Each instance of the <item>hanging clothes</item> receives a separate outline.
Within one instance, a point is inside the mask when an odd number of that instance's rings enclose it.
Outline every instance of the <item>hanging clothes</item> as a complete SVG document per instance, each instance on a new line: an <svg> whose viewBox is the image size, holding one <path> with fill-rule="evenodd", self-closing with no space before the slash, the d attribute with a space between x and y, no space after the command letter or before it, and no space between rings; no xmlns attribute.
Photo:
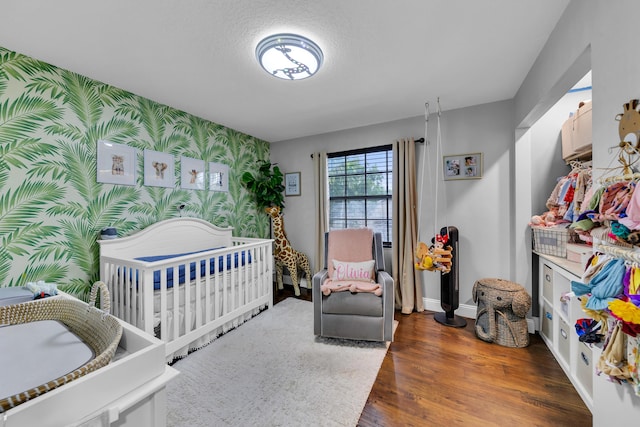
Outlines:
<svg viewBox="0 0 640 427"><path fill-rule="evenodd" d="M591 280L588 284L582 283L575 281L571 281L571 287L573 292L578 296L592 293L587 303L586 307L593 310L603 310L607 308L607 303L623 292L623 285L622 281L626 271L624 260L618 259L614 259L607 262L602 268Z"/></svg>

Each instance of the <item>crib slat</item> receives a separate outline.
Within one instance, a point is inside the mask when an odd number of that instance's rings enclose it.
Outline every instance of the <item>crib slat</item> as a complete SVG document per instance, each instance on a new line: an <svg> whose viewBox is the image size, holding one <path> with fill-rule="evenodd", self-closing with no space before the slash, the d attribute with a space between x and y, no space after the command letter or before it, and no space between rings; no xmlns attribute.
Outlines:
<svg viewBox="0 0 640 427"><path fill-rule="evenodd" d="M221 311L221 300L220 302L221 297L220 286L221 286L220 281L220 276L217 262L214 262L214 276L215 280L214 287L214 295L215 305L214 309L213 320L217 319L220 315Z"/></svg>
<svg viewBox="0 0 640 427"><path fill-rule="evenodd" d="M167 311L168 311L167 283L167 279L166 275L163 270L160 275L160 336L163 341L168 341L168 330L169 326L167 321L168 317Z"/></svg>
<svg viewBox="0 0 640 427"><path fill-rule="evenodd" d="M185 263L183 267L185 272L185 283L181 285L178 285L178 289L182 289L184 293L184 301L183 305L184 309L184 316L182 321L182 325L185 333L190 332L191 328L191 287L189 279L191 274L190 263ZM176 334L175 337L181 336L183 334ZM174 288L176 283L180 282L174 282Z"/></svg>
<svg viewBox="0 0 640 427"><path fill-rule="evenodd" d="M177 264L172 266L173 270L173 288L172 286L173 294L173 304L172 308L173 322L173 339L179 337L180 320L180 316L179 309L180 308L179 299L180 293L178 284L179 282L179 267ZM162 319L163 322L165 319ZM169 337L166 338L169 340Z"/></svg>
<svg viewBox="0 0 640 427"><path fill-rule="evenodd" d="M203 324L207 323L212 319L211 314L211 282L210 265L210 261L205 264L209 267L205 269L205 277L204 281L205 293L205 298L204 317Z"/></svg>
<svg viewBox="0 0 640 427"><path fill-rule="evenodd" d="M193 329L199 328L202 324L202 298L201 274L201 269L198 267L196 268L195 291L195 325ZM196 266L201 266L201 259L196 264ZM206 261L205 263L205 272L206 270Z"/></svg>

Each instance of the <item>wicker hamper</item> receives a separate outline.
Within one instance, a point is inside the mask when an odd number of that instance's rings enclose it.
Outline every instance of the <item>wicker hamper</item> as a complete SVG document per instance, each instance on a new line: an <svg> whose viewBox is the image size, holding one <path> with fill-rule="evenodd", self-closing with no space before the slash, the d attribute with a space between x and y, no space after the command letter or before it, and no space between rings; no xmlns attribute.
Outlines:
<svg viewBox="0 0 640 427"><path fill-rule="evenodd" d="M473 300L478 303L475 330L477 337L485 341L492 342L509 347L525 347L529 345L529 337L526 318L526 314L531 306L531 297L521 285L505 280L493 278L486 278L476 281L473 288Z"/></svg>
<svg viewBox="0 0 640 427"><path fill-rule="evenodd" d="M94 285L91 293L90 304L63 296L53 297L12 305L0 306L0 326L7 326L44 320L56 320L61 322L91 348L96 356L91 360L74 371L39 386L0 400L0 413L8 410L53 389L98 369L110 363L119 344L122 333L122 326L116 318L107 314L109 297L107 288L101 281ZM102 290L101 299L106 305L105 311L99 310L94 305L98 287Z"/></svg>

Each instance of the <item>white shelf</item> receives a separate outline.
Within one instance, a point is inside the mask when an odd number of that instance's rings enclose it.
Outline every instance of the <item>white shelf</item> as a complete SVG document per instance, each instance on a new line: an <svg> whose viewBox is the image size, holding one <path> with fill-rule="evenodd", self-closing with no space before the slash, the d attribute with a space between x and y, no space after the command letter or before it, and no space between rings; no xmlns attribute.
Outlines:
<svg viewBox="0 0 640 427"><path fill-rule="evenodd" d="M581 317L580 301L575 297L568 300L560 298L571 291L571 281L581 281L581 268L578 264L562 258L539 254L539 295L541 323L541 336L590 411L594 413L593 384L593 378L595 374L593 359L589 347L579 341L574 325L577 319Z"/></svg>

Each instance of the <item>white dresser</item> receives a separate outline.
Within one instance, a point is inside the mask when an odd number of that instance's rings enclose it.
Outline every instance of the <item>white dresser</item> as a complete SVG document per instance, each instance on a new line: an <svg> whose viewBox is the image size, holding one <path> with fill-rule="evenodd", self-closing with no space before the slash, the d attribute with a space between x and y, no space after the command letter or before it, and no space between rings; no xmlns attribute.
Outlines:
<svg viewBox="0 0 640 427"><path fill-rule="evenodd" d="M556 257L539 253L539 290L540 320L539 331L541 336L587 406L593 415L593 426L626 425L631 420L640 420L640 397L636 396L628 384L611 383L606 375L596 375L595 367L602 351L602 344L594 345L585 344L579 341L574 325L578 319L587 317L581 308L579 299L575 297L565 301L561 296L571 291L571 280L580 282L583 270L580 264Z"/></svg>

